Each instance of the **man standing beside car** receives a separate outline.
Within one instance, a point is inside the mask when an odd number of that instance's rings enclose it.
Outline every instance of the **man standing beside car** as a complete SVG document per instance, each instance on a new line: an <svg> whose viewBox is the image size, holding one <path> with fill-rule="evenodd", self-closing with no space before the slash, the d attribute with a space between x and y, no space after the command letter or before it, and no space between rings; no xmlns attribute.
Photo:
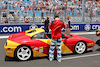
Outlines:
<svg viewBox="0 0 100 67"><path fill-rule="evenodd" d="M67 16L67 19L65 23L66 27L65 32L66 34L70 33L71 23L69 19L71 17Z"/></svg>
<svg viewBox="0 0 100 67"><path fill-rule="evenodd" d="M57 58L58 62L61 62L61 40L62 36L61 31L62 28L65 28L64 22L60 20L59 19L59 15L57 13L54 17L55 19L50 23L49 28L50 29L52 30L51 35L52 40L51 43L49 50L49 59L51 62L54 58L54 52L55 46L57 43Z"/></svg>
<svg viewBox="0 0 100 67"><path fill-rule="evenodd" d="M49 24L49 16L47 16L47 19L43 22L44 24L46 34L47 33L49 32L48 26Z"/></svg>

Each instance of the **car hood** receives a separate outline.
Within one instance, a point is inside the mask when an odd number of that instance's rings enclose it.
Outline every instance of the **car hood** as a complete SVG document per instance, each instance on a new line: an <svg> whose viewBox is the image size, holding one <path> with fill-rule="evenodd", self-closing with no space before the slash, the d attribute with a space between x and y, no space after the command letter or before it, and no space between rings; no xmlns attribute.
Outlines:
<svg viewBox="0 0 100 67"><path fill-rule="evenodd" d="M27 36L25 32L20 32L22 33L12 34L10 35L8 39L11 40L23 40L31 37L29 36Z"/></svg>
<svg viewBox="0 0 100 67"><path fill-rule="evenodd" d="M25 32L22 33L21 31L21 33L13 34L9 36L11 40L12 39L18 38L24 36L25 36Z"/></svg>
<svg viewBox="0 0 100 67"><path fill-rule="evenodd" d="M83 39L88 39L88 38L76 35L73 35L73 37Z"/></svg>

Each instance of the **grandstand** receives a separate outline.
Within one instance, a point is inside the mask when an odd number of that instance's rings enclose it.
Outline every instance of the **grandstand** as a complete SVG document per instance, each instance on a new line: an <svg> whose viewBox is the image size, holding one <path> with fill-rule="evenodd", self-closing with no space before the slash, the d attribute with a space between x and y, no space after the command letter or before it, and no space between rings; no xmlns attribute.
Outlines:
<svg viewBox="0 0 100 67"><path fill-rule="evenodd" d="M41 19L42 11L45 19L47 17L45 16L50 16L50 21L53 20L53 17L55 13L59 13L60 17L60 19L64 21L65 19L65 13L67 17L68 14L70 17L71 22L75 23L75 22L79 23L78 22L80 23L82 20L82 4L81 0L67 0L69 1L63 0L19 0L21 1L17 0L1 0L0 3L0 7L1 19L0 17L1 22L0 22L1 24L5 21L6 17L9 18L10 22L13 23L23 24L26 18L28 18L31 22L32 24L34 19L34 23L41 23ZM100 16L100 2L96 1L86 1L85 6L85 22L90 22L91 20L91 16L92 18L92 22L94 22L94 20L97 20L97 17L100 22L99 18ZM65 7L66 3L67 5L66 14L65 11ZM91 8L91 3L93 7L92 6L92 11ZM3 15L7 14L6 15L6 16Z"/></svg>

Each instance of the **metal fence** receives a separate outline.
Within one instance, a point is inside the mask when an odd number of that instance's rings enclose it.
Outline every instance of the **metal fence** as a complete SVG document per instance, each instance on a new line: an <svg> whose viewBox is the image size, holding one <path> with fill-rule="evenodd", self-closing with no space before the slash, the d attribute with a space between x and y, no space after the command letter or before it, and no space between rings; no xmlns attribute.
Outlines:
<svg viewBox="0 0 100 67"><path fill-rule="evenodd" d="M20 16L20 17L16 19L18 20L14 20L14 18L11 18L10 20L10 24L24 24L25 22L24 23L25 19L24 21L24 16ZM31 16L27 16L26 19L27 17L30 21L30 23L33 23L40 24L42 21L41 16L35 16L34 19L34 23L33 21L33 17ZM96 23L97 21L96 22L97 18L99 22L100 21L100 17L92 17L92 22L90 22L91 20L91 18L89 17L85 17L85 22L84 23ZM78 16L80 17L70 17L71 22L74 23L83 23L82 21L82 17ZM1 17L0 20L1 20L0 24L3 24L6 19L7 18ZM64 21L66 19L64 18L66 17L62 16L59 18ZM50 17L49 20L52 21L53 19L53 17ZM44 17L45 19L47 18L45 17Z"/></svg>

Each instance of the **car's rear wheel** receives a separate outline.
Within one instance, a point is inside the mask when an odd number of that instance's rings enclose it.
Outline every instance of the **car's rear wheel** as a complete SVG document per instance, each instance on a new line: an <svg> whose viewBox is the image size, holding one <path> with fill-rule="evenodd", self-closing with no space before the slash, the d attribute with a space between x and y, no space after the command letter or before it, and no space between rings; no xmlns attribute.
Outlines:
<svg viewBox="0 0 100 67"><path fill-rule="evenodd" d="M21 46L17 48L15 52L15 57L19 60L24 61L29 60L32 56L32 50L27 46Z"/></svg>
<svg viewBox="0 0 100 67"><path fill-rule="evenodd" d="M83 42L78 42L75 46L74 51L75 53L80 54L84 53L85 52L87 47L85 43Z"/></svg>

